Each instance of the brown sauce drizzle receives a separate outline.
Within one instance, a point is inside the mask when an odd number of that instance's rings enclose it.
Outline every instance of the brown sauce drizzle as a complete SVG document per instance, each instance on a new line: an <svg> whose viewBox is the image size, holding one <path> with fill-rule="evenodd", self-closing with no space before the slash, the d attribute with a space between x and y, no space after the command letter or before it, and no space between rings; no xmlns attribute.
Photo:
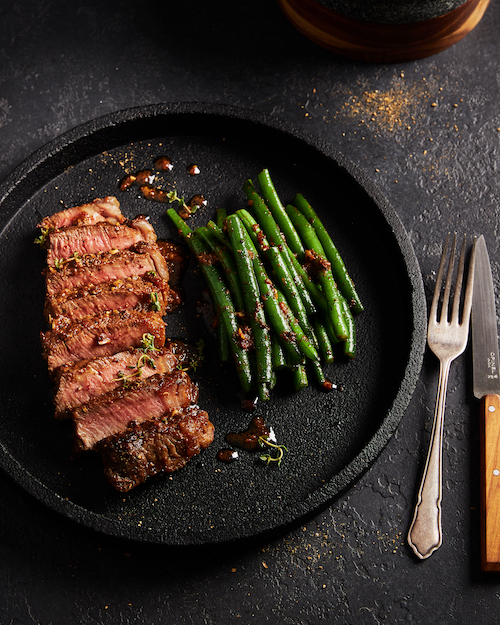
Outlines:
<svg viewBox="0 0 500 625"><path fill-rule="evenodd" d="M142 185L140 188L142 195L147 199L165 203L169 201L168 199L167 192L156 187L149 185Z"/></svg>
<svg viewBox="0 0 500 625"><path fill-rule="evenodd" d="M139 186L143 197L147 199L163 203L170 203L172 200L171 192L164 190L153 184L156 178L156 174L151 169L146 169L129 174L121 180L119 187L122 192L134 186ZM208 202L204 196L196 193L186 205L182 198L178 198L181 204L179 214L183 219L187 219L193 213L197 210L206 206ZM166 155L160 155L154 161L154 168L158 171L171 171L173 168L172 160ZM187 168L189 175L194 176L201 172L197 164L190 164Z"/></svg>
<svg viewBox="0 0 500 625"><path fill-rule="evenodd" d="M154 162L154 165L157 170L162 171L169 171L173 169L173 164L170 158L166 156L162 155L163 156L159 156Z"/></svg>
<svg viewBox="0 0 500 625"><path fill-rule="evenodd" d="M187 171L189 175L193 176L197 175L201 173L199 168L197 164L192 163L187 167Z"/></svg>
<svg viewBox="0 0 500 625"><path fill-rule="evenodd" d="M198 194L193 196L189 202L188 206L192 209L195 210L199 208L202 208L206 206L208 202L204 196L200 194Z"/></svg>
<svg viewBox="0 0 500 625"><path fill-rule="evenodd" d="M150 170L146 169L133 173L129 174L123 178L120 184L120 190L124 191L132 186L150 185L154 182L155 178L154 173Z"/></svg>
<svg viewBox="0 0 500 625"><path fill-rule="evenodd" d="M252 419L248 427L245 431L234 433L230 433L226 435L226 442L232 446L250 452L257 452L260 448L259 437L263 437L267 438L270 434L270 430L261 416L256 415Z"/></svg>
<svg viewBox="0 0 500 625"><path fill-rule="evenodd" d="M239 459L239 456L238 451L229 449L223 449L218 452L217 456L218 460L223 461L221 462L229 463L233 462Z"/></svg>

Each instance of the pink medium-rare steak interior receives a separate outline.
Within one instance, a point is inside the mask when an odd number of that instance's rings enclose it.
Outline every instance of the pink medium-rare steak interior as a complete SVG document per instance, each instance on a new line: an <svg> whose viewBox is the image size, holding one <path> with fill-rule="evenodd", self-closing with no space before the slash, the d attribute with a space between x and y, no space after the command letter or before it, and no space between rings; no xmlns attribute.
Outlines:
<svg viewBox="0 0 500 625"><path fill-rule="evenodd" d="M39 227L45 230L64 228L77 225L88 225L104 221L114 224L125 223L125 218L121 213L119 201L113 196L109 196L105 198L98 198L89 203L65 209L43 219L39 225Z"/></svg>
<svg viewBox="0 0 500 625"><path fill-rule="evenodd" d="M141 349L132 349L109 356L87 360L80 361L71 366L61 367L58 371L54 401L57 418L65 418L69 416L69 411L74 408L125 384L130 384L155 374L172 373L179 364L179 360L170 343L166 347L153 351L145 351Z"/></svg>
<svg viewBox="0 0 500 625"><path fill-rule="evenodd" d="M83 450L93 449L96 443L125 429L132 423L141 423L147 420L160 418L196 402L198 397L198 388L185 371L177 371L171 374L155 375L149 377L130 388L121 387L73 410L72 415L74 421L77 444L77 448Z"/></svg>
<svg viewBox="0 0 500 625"><path fill-rule="evenodd" d="M139 275L125 279L118 279L111 282L104 282L97 285L86 285L73 290L64 291L55 297L46 297L45 314L50 324L57 316L63 316L73 320L77 320L109 310L139 310L159 312L163 316L166 310L169 299L169 283L165 281L143 279Z"/></svg>
<svg viewBox="0 0 500 625"><path fill-rule="evenodd" d="M131 277L157 274L161 279L169 281L169 273L166 261L156 243L146 243L142 241L128 249L124 250L115 250L86 255L66 261L60 268L52 267L47 267L45 273L47 297L53 297L64 290L69 290L88 285L96 285L118 279L125 279Z"/></svg>
<svg viewBox="0 0 500 625"><path fill-rule="evenodd" d="M145 217L139 217L127 223L114 225L104 221L89 225L73 226L50 232L47 237L47 265L55 266L68 259L89 254L95 254L116 249L127 249L141 241L156 243L156 233Z"/></svg>
<svg viewBox="0 0 500 625"><path fill-rule="evenodd" d="M156 347L163 347L165 340L165 327L161 314L153 312L131 311L109 311L73 322L60 318L54 328L41 335L43 354L50 372L61 366L82 360L111 355L133 347L141 347L144 334L149 334L153 336Z"/></svg>

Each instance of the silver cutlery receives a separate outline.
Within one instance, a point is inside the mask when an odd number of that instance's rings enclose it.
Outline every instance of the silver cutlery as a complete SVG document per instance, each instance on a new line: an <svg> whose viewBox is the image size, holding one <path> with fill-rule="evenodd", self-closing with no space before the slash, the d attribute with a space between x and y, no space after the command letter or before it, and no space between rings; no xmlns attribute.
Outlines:
<svg viewBox="0 0 500 625"><path fill-rule="evenodd" d="M439 319L438 313L442 282L448 251L450 235L446 238L438 271L434 293L429 316L427 340L429 347L439 360L440 366L437 398L430 444L418 495L413 519L408 534L408 542L417 556L421 559L428 558L442 543L441 505L442 495L442 447L446 393L450 367L453 360L463 353L467 344L473 291L475 252L475 241L471 253L464 299L461 307L461 295L465 263L466 238L464 235L455 283L453 302L450 318L449 307L455 257L456 233L452 241L447 273Z"/></svg>

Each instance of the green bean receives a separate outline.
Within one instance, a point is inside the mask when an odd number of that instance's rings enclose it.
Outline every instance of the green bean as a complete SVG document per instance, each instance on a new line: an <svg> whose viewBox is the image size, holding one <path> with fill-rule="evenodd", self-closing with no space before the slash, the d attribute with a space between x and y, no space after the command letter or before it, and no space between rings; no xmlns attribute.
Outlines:
<svg viewBox="0 0 500 625"><path fill-rule="evenodd" d="M305 365L303 363L299 363L291 368L292 381L295 389L297 391L307 387L309 383Z"/></svg>
<svg viewBox="0 0 500 625"><path fill-rule="evenodd" d="M285 242L284 236L280 229L271 212L263 200L257 192L251 180L246 180L243 186L243 189L247 196L251 212L261 227L265 234L268 241L271 246L282 246Z"/></svg>
<svg viewBox="0 0 500 625"><path fill-rule="evenodd" d="M321 267L318 273L318 278L322 287L327 304L327 313L330 315L337 337L342 340L347 340L348 336L348 325L345 317L344 310L341 304L341 295L336 285L331 269L329 261L321 263ZM286 209L291 219L301 236L307 249L312 251L318 258L326 260L323 248L313 228L304 215L295 207L287 204Z"/></svg>
<svg viewBox="0 0 500 625"><path fill-rule="evenodd" d="M253 376L248 351L242 347L239 339L239 329L233 303L219 269L215 265L201 261L201 257L209 251L200 237L194 234L192 230L173 208L167 210L167 214L199 262L199 265L208 285L214 306L220 312L220 319L224 325L226 333L230 340L230 345L237 374L243 392L248 393L253 387Z"/></svg>
<svg viewBox="0 0 500 625"><path fill-rule="evenodd" d="M330 364L334 362L334 353L332 344L326 327L324 323L317 317L313 321L314 328L318 341L321 355L323 360L326 364Z"/></svg>
<svg viewBox="0 0 500 625"><path fill-rule="evenodd" d="M287 213L275 189L268 170L264 169L258 175L259 184L263 198L257 193L251 180L246 180L244 184L244 190L251 205L251 212L263 230L271 246L279 247L283 257L283 262L287 264L287 270L299 289L299 293L308 314L314 314L315 308L314 302L307 289L302 289L302 280L295 265L289 260L288 251L298 256L299 260L303 260L305 251L300 237L295 227ZM301 314L297 310L295 314Z"/></svg>
<svg viewBox="0 0 500 625"><path fill-rule="evenodd" d="M218 347L219 357L222 362L227 362L229 359L230 349L229 340L224 323L222 322L220 313L221 312L217 311L218 319L216 330L217 343Z"/></svg>
<svg viewBox="0 0 500 625"><path fill-rule="evenodd" d="M325 251L325 255L332 265L332 270L340 290L346 299L351 309L358 314L364 309L360 299L353 282L347 271L345 264L331 237L318 216L312 207L307 201L302 194L297 194L294 199L294 204L312 225Z"/></svg>
<svg viewBox="0 0 500 625"><path fill-rule="evenodd" d="M304 257L304 248L301 239L287 214L271 179L269 170L263 169L258 175L258 179L260 190L264 200L285 238L289 248L302 261Z"/></svg>
<svg viewBox="0 0 500 625"><path fill-rule="evenodd" d="M288 271L288 268L283 259L283 255L278 247L270 247L266 252L266 256L269 260L275 274L277 283L283 292L291 309L299 322L304 332L308 333L307 330L310 326L310 322L308 318L307 312L300 294L293 280Z"/></svg>
<svg viewBox="0 0 500 625"><path fill-rule="evenodd" d="M253 334L256 357L257 376L260 391L267 387L271 380L272 367L270 334L264 313L263 305L260 299L260 292L253 265L251 252L245 244L247 233L243 224L235 213L226 217L226 226L235 258L236 265L242 286L243 297L248 318Z"/></svg>
<svg viewBox="0 0 500 625"><path fill-rule="evenodd" d="M212 220L207 223L207 228L209 228L217 239L224 245L229 248L229 240L221 227Z"/></svg>
<svg viewBox="0 0 500 625"><path fill-rule="evenodd" d="M349 306L344 298L342 298L342 304L344 308L345 316L347 320L349 331L347 340L344 344L344 354L350 358L354 358L356 351L356 329L353 317L351 310Z"/></svg>
<svg viewBox="0 0 500 625"><path fill-rule="evenodd" d="M307 315L314 315L317 311L315 303L301 276L292 261L292 257L295 258L295 257L289 247L285 245L281 248L280 252L282 260L287 269L287 270L297 289L298 294L301 298Z"/></svg>
<svg viewBox="0 0 500 625"><path fill-rule="evenodd" d="M257 250L262 252L265 256L270 264L275 274L281 290L282 289L293 312L305 330L309 325L307 311L300 293L283 259L284 252L277 246L270 246L265 233L258 222L247 210L240 209L236 213L245 226Z"/></svg>
<svg viewBox="0 0 500 625"><path fill-rule="evenodd" d="M259 288L261 298L263 302L265 312L269 323L276 333L289 357L293 362L297 362L302 359L302 355L297 345L296 339L289 322L280 305L277 290L268 276L263 263L258 253L251 235L245 227L242 237L245 245L250 252ZM239 211L235 214L239 219Z"/></svg>
<svg viewBox="0 0 500 625"><path fill-rule="evenodd" d="M315 347L301 326L298 320L294 317L293 312L289 306L285 296L278 290L278 296L280 305L286 316L290 324L292 330L295 334L297 339L297 344L301 352L309 359L319 361L319 355Z"/></svg>
<svg viewBox="0 0 500 625"><path fill-rule="evenodd" d="M239 277L233 256L226 246L221 243L212 230L207 227L201 226L195 229L195 233L200 236L208 247L214 252L222 267L227 280L228 286L237 312L243 312L245 308L241 286Z"/></svg>
<svg viewBox="0 0 500 625"><path fill-rule="evenodd" d="M325 375L320 362L318 361L312 361L311 366L315 375L317 383L323 387L327 384L327 379Z"/></svg>
<svg viewBox="0 0 500 625"><path fill-rule="evenodd" d="M226 210L223 208L218 207L217 209L216 207L216 222L217 226L221 229L223 230L226 217Z"/></svg>
<svg viewBox="0 0 500 625"><path fill-rule="evenodd" d="M272 356L272 360L273 370L276 371L286 368L287 362L286 354L278 336L274 333L271 334Z"/></svg>
<svg viewBox="0 0 500 625"><path fill-rule="evenodd" d="M303 266L289 248L287 248L289 257L292 265L294 266L296 272L300 277L305 288L310 294L311 298L318 308L324 311L327 311L327 303L321 290L309 275Z"/></svg>
<svg viewBox="0 0 500 625"><path fill-rule="evenodd" d="M341 342L344 343L344 341L340 341L336 334L335 329L334 329L329 315L325 314L320 314L320 321L324 327L332 344L332 346L337 344Z"/></svg>

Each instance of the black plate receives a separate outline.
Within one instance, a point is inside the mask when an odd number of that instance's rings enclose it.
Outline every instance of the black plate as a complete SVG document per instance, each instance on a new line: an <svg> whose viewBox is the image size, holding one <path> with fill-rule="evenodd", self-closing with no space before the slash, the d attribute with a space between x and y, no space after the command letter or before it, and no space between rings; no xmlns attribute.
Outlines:
<svg viewBox="0 0 500 625"><path fill-rule="evenodd" d="M105 116L66 133L32 155L0 186L0 278L3 294L0 310L1 379L0 460L4 469L28 491L54 509L83 524L112 535L171 545L202 544L254 536L298 521L338 496L372 464L395 430L411 398L421 367L425 342L425 300L419 267L403 226L380 192L352 163L323 142L276 120L218 105L174 104L143 107ZM33 242L40 217L100 196L117 195L127 216L148 213L160 237L177 236L165 215L166 205L141 199L136 189L120 193L118 183L127 172L148 168L160 154L167 154L174 162L174 170L164 178L175 182L180 195L204 194L210 205L193 219L194 226L209 219L217 205L232 210L245 205L241 182L267 166L281 196L287 200L300 190L315 207L334 236L367 309L357 318L358 356L352 363L340 360L327 371L340 390L325 394L312 386L295 395L283 380L269 404L258 409L288 451L280 467L263 465L254 455L241 453L239 462L224 464L216 459L227 432L245 429L251 417L239 407L234 376L214 359L215 345L197 306L203 289L192 263L185 280L186 304L168 319L169 336L204 337L208 345L206 367L196 375L201 387L199 404L207 409L217 429L213 445L177 474L156 479L124 496L114 492L104 481L99 462L92 454L72 461L70 429L52 417L51 386L41 354L39 332L46 327L43 318L44 285L41 274L45 256ZM195 162L202 172L196 177L189 176L185 167Z"/></svg>

